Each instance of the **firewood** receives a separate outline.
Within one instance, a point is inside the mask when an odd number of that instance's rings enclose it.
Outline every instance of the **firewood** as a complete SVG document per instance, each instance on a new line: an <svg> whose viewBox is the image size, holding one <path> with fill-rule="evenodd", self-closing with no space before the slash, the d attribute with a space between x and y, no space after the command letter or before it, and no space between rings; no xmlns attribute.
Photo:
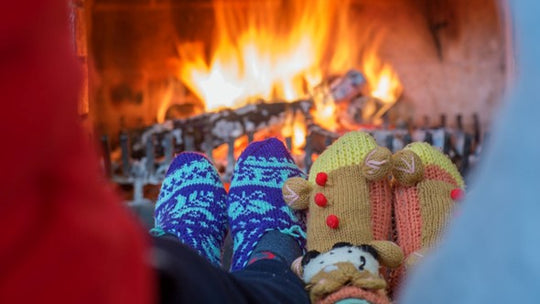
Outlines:
<svg viewBox="0 0 540 304"><path fill-rule="evenodd" d="M176 119L159 124L155 124L145 129L138 135L136 131L131 138L133 142L132 146L131 157L140 158L145 155L147 141L154 136L162 138L168 133L172 133L175 140L174 151L178 152L190 150L202 151L206 152L240 137L276 125L284 123L287 113L298 111L307 117L313 105L312 100L306 99L292 102L279 101L267 102L261 101L235 109L224 109L214 112L209 112L183 119ZM163 156L164 148L156 149L156 157Z"/></svg>

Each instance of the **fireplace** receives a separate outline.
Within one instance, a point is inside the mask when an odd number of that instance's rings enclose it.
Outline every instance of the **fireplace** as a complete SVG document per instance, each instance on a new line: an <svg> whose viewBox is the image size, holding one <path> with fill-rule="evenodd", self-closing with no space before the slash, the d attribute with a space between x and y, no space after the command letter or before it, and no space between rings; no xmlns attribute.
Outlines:
<svg viewBox="0 0 540 304"><path fill-rule="evenodd" d="M505 32L509 22L501 12L501 3L495 0L407 0L291 1L269 0L260 1L218 0L193 1L181 0L87 0L74 2L80 56L88 71L88 99L80 110L105 148L104 169L116 182L141 188L144 184L159 184L159 177L174 153L184 150L200 150L213 156L227 179L233 160L250 140L275 135L285 140L306 172L313 157L347 129L368 129L380 143L395 150L412 140L428 140L454 156L465 172L469 166L470 154L474 155L504 89L507 75Z"/></svg>

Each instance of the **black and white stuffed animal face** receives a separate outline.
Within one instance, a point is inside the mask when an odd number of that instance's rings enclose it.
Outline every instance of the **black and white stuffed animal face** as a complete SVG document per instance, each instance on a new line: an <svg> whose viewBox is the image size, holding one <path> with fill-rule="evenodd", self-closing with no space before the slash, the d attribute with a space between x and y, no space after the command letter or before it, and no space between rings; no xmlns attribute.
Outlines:
<svg viewBox="0 0 540 304"><path fill-rule="evenodd" d="M314 276L321 271L329 272L337 269L336 263L343 262L350 262L360 271L368 271L375 275L379 275L379 263L377 259L378 255L376 251L370 245L365 245L355 246L349 243L336 243L331 250L324 253L320 253L314 250L307 253L302 259L303 273L303 279L305 283L309 283Z"/></svg>

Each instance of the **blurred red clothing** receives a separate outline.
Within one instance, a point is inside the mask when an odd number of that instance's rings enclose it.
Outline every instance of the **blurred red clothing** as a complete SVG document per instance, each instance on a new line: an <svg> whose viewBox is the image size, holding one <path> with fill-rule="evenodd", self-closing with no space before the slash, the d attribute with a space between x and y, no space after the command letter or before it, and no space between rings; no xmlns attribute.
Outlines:
<svg viewBox="0 0 540 304"><path fill-rule="evenodd" d="M0 303L153 303L152 273L147 264L147 240L144 233L117 198L108 188L98 171L98 162L78 122L77 105L80 76L71 41L67 13L67 1L18 0L4 2L0 13L0 97L2 101L0 112L0 159L2 163L0 177Z"/></svg>

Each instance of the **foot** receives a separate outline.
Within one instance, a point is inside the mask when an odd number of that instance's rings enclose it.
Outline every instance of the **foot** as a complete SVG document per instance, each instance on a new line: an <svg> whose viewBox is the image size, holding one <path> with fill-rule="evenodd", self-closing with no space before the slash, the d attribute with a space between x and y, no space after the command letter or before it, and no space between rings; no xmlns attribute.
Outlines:
<svg viewBox="0 0 540 304"><path fill-rule="evenodd" d="M403 250L406 258L406 266L411 266L417 263L429 249L436 245L440 236L446 228L446 224L450 221L456 205L465 187L464 182L459 172L450 159L436 148L426 143L416 142L408 145L403 149L393 155L393 173L395 184L393 189L396 230L396 241ZM396 288L404 274L405 268L401 267L392 274L391 287Z"/></svg>
<svg viewBox="0 0 540 304"><path fill-rule="evenodd" d="M292 159L290 154L281 141L274 138L265 140L251 143L241 155L238 160L233 176L227 201L229 222L234 244L231 270L235 271L243 268L247 265L254 250L264 234L269 231L276 230L295 239L302 251L305 244L305 236L303 224L295 212L286 205L282 196L282 187L285 181L289 178L303 175Z"/></svg>
<svg viewBox="0 0 540 304"><path fill-rule="evenodd" d="M226 192L215 168L205 156L198 153L186 152L177 156L171 164L162 185L155 210L155 225L151 232L155 236L170 234L174 235L183 243L194 249L202 256L206 258L215 266L221 266L221 250L226 232L227 219L226 214Z"/></svg>

